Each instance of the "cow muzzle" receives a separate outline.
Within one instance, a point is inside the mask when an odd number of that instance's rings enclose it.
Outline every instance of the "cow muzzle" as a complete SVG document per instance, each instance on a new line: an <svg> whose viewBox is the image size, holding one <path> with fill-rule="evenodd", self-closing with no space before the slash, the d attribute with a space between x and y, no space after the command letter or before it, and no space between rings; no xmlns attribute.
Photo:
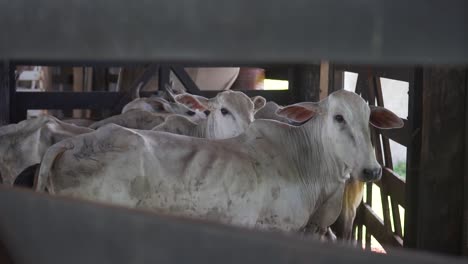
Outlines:
<svg viewBox="0 0 468 264"><path fill-rule="evenodd" d="M382 168L380 167L376 168L367 168L363 169L362 174L362 180L365 182L372 182L380 180L382 173Z"/></svg>

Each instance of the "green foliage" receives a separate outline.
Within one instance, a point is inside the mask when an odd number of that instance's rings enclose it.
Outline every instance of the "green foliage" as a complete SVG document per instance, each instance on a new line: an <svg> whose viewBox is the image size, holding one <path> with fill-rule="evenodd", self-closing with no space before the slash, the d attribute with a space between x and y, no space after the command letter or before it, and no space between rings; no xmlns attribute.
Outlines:
<svg viewBox="0 0 468 264"><path fill-rule="evenodd" d="M401 178L406 179L406 161L399 161L394 167L394 172L398 174Z"/></svg>

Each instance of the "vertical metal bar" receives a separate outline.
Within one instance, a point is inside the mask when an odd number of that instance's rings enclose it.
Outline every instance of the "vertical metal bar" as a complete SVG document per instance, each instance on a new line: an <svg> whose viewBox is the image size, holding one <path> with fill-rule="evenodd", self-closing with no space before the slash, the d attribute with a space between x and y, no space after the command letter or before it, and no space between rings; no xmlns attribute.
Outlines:
<svg viewBox="0 0 468 264"><path fill-rule="evenodd" d="M158 89L160 90L164 90L166 85L169 85L170 81L170 68L171 67L159 65L158 78Z"/></svg>
<svg viewBox="0 0 468 264"><path fill-rule="evenodd" d="M193 94L200 94L200 89L188 74L183 67L177 66L172 66L171 69L179 80L183 84L187 91Z"/></svg>
<svg viewBox="0 0 468 264"><path fill-rule="evenodd" d="M10 97L9 74L9 62L7 61L2 61L0 65L0 126L5 125L10 123Z"/></svg>

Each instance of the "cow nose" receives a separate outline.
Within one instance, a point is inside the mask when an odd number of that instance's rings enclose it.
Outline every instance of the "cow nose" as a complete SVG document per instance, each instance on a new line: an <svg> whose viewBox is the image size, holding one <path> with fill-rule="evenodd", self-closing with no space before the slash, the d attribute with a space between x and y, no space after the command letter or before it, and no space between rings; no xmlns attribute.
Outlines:
<svg viewBox="0 0 468 264"><path fill-rule="evenodd" d="M363 172L364 180L367 181L371 181L378 180L381 176L382 170L380 166L379 168L371 169L364 169Z"/></svg>

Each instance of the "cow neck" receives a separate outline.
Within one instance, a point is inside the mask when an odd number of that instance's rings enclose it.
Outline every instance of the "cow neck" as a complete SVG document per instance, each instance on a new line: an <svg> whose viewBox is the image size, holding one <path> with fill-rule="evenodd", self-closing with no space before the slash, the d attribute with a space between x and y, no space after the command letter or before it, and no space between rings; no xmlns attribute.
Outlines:
<svg viewBox="0 0 468 264"><path fill-rule="evenodd" d="M300 184L303 186L302 190L308 198L312 207L319 201L324 199L336 190L337 183L342 183L341 177L345 170L345 166L339 162L335 156L325 146L333 143L330 138L324 135L323 126L323 116L319 116L310 120L301 126L297 127L276 123L271 123L277 127L264 127L265 131L262 136L269 135L273 136L269 141L276 145L275 149L281 153L284 153L297 175Z"/></svg>

